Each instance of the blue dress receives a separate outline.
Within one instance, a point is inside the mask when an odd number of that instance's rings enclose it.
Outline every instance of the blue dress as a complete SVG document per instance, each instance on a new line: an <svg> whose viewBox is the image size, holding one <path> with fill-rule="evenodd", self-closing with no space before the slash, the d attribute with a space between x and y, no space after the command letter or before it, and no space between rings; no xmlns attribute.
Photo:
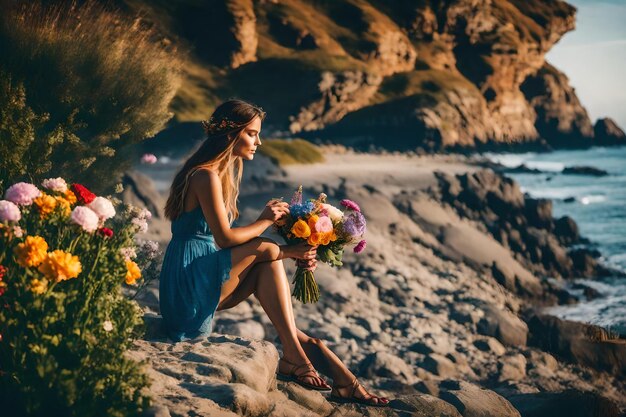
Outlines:
<svg viewBox="0 0 626 417"><path fill-rule="evenodd" d="M159 288L160 310L168 337L175 341L180 341L209 335L212 331L214 315L219 302L222 284L229 279L231 267L231 248L219 249L215 243L214 237L207 224L200 206L193 210L182 214L171 223L172 238L165 252L160 278Z"/></svg>

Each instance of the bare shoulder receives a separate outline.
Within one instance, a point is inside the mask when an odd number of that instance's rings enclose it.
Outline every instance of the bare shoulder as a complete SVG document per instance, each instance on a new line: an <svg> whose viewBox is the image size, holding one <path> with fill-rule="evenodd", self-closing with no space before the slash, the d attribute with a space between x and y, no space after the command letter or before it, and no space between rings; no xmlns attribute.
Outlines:
<svg viewBox="0 0 626 417"><path fill-rule="evenodd" d="M192 175L190 179L190 186L195 188L197 187L201 188L205 188L213 184L217 185L220 184L219 176L214 170L207 168L200 168L194 173Z"/></svg>

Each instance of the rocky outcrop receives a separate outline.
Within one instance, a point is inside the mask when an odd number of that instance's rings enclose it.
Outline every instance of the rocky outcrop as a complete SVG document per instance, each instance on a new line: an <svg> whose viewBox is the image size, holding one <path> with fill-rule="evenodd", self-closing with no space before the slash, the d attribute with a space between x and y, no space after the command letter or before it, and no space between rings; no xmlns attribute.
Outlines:
<svg viewBox="0 0 626 417"><path fill-rule="evenodd" d="M149 210L156 219L164 219L164 209L165 201L162 195L155 189L153 181L146 175L136 171L127 171L122 178L122 183L123 189L121 198L124 203Z"/></svg>
<svg viewBox="0 0 626 417"><path fill-rule="evenodd" d="M525 197L514 181L490 170L453 176L438 173L439 185L431 191L435 197L452 206L461 216L473 219L485 225L487 231L500 243L518 255L517 259L523 263L528 269L540 275L568 277L581 276L599 276L607 274L605 268L596 262L591 251L585 249L569 250L570 245L581 242L575 222L571 218L565 217L558 219L552 218L552 201ZM523 292L524 285L520 285L506 270L495 264L492 268L493 275L501 284L514 291Z"/></svg>
<svg viewBox="0 0 626 417"><path fill-rule="evenodd" d="M626 376L626 341L612 336L605 330L598 326L564 320L545 315L534 315L528 321L530 332L530 342L534 345L546 350L566 360L591 367L617 375Z"/></svg>
<svg viewBox="0 0 626 417"><path fill-rule="evenodd" d="M590 146L594 133L592 125L586 110L581 104L566 76L546 62L536 73L526 78L521 87L523 93L536 113L535 128L553 147L573 147Z"/></svg>
<svg viewBox="0 0 626 417"><path fill-rule="evenodd" d="M623 130L619 127L613 119L609 118L603 118L598 120L594 126L595 137L594 142L599 145L622 145L626 143L626 135Z"/></svg>
<svg viewBox="0 0 626 417"><path fill-rule="evenodd" d="M156 15L167 14L171 19L156 19L155 24L184 49L190 50L189 65L184 65L187 81L173 105L185 120L209 114L214 104L231 96L240 96L262 105L273 117L267 121L274 131L297 133L309 139L326 139L362 148L375 147L397 150L438 150L519 146L538 148L623 143L619 127L608 121L600 121L594 130L586 112L564 74L545 62L545 55L564 33L574 29L575 8L560 0L551 2L511 0L459 0L432 2L361 0L308 2L304 0L274 1L230 0L226 2L179 4L166 8L152 4L143 4Z"/></svg>

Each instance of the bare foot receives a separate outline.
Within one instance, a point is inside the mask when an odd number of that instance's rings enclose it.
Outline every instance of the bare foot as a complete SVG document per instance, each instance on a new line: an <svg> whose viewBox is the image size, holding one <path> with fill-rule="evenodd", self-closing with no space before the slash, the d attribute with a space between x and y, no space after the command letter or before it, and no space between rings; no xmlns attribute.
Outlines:
<svg viewBox="0 0 626 417"><path fill-rule="evenodd" d="M294 377L297 381L304 383L304 386L311 385L319 390L330 390L331 388L317 373L315 369L309 361L296 363L289 361L283 357L279 361L278 371L280 374Z"/></svg>

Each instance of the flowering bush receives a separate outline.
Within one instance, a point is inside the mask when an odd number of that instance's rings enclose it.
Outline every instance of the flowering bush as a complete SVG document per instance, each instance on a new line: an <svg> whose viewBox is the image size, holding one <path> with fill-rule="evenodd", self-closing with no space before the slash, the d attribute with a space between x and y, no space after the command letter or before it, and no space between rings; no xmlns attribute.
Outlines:
<svg viewBox="0 0 626 417"><path fill-rule="evenodd" d="M366 231L366 221L358 205L350 200L343 200L339 203L345 208L345 212L327 203L325 194L320 194L317 200L302 201L302 188L301 186L292 198L289 208L290 213L277 224L277 231L286 241L291 243L304 240L311 246L318 246L316 258L335 267L342 266L343 251L346 245L355 243L354 252L359 253L365 249L366 241L361 239ZM293 295L303 303L319 301L319 290L314 278L313 272L315 268L308 265L306 261L298 260L296 270L293 281L295 285Z"/></svg>
<svg viewBox="0 0 626 417"><path fill-rule="evenodd" d="M147 214L131 207L124 207L105 198L93 195L86 187L76 184L69 187L62 178L43 180L41 189L32 184L18 183L8 188L0 205L0 398L4 410L13 410L16 415L115 416L135 415L148 405L148 399L141 391L149 383L137 364L123 355L141 329L141 311L137 305L122 294L121 287L128 285L135 286L143 280L140 265L125 256L125 252L135 251L134 235L143 227Z"/></svg>

